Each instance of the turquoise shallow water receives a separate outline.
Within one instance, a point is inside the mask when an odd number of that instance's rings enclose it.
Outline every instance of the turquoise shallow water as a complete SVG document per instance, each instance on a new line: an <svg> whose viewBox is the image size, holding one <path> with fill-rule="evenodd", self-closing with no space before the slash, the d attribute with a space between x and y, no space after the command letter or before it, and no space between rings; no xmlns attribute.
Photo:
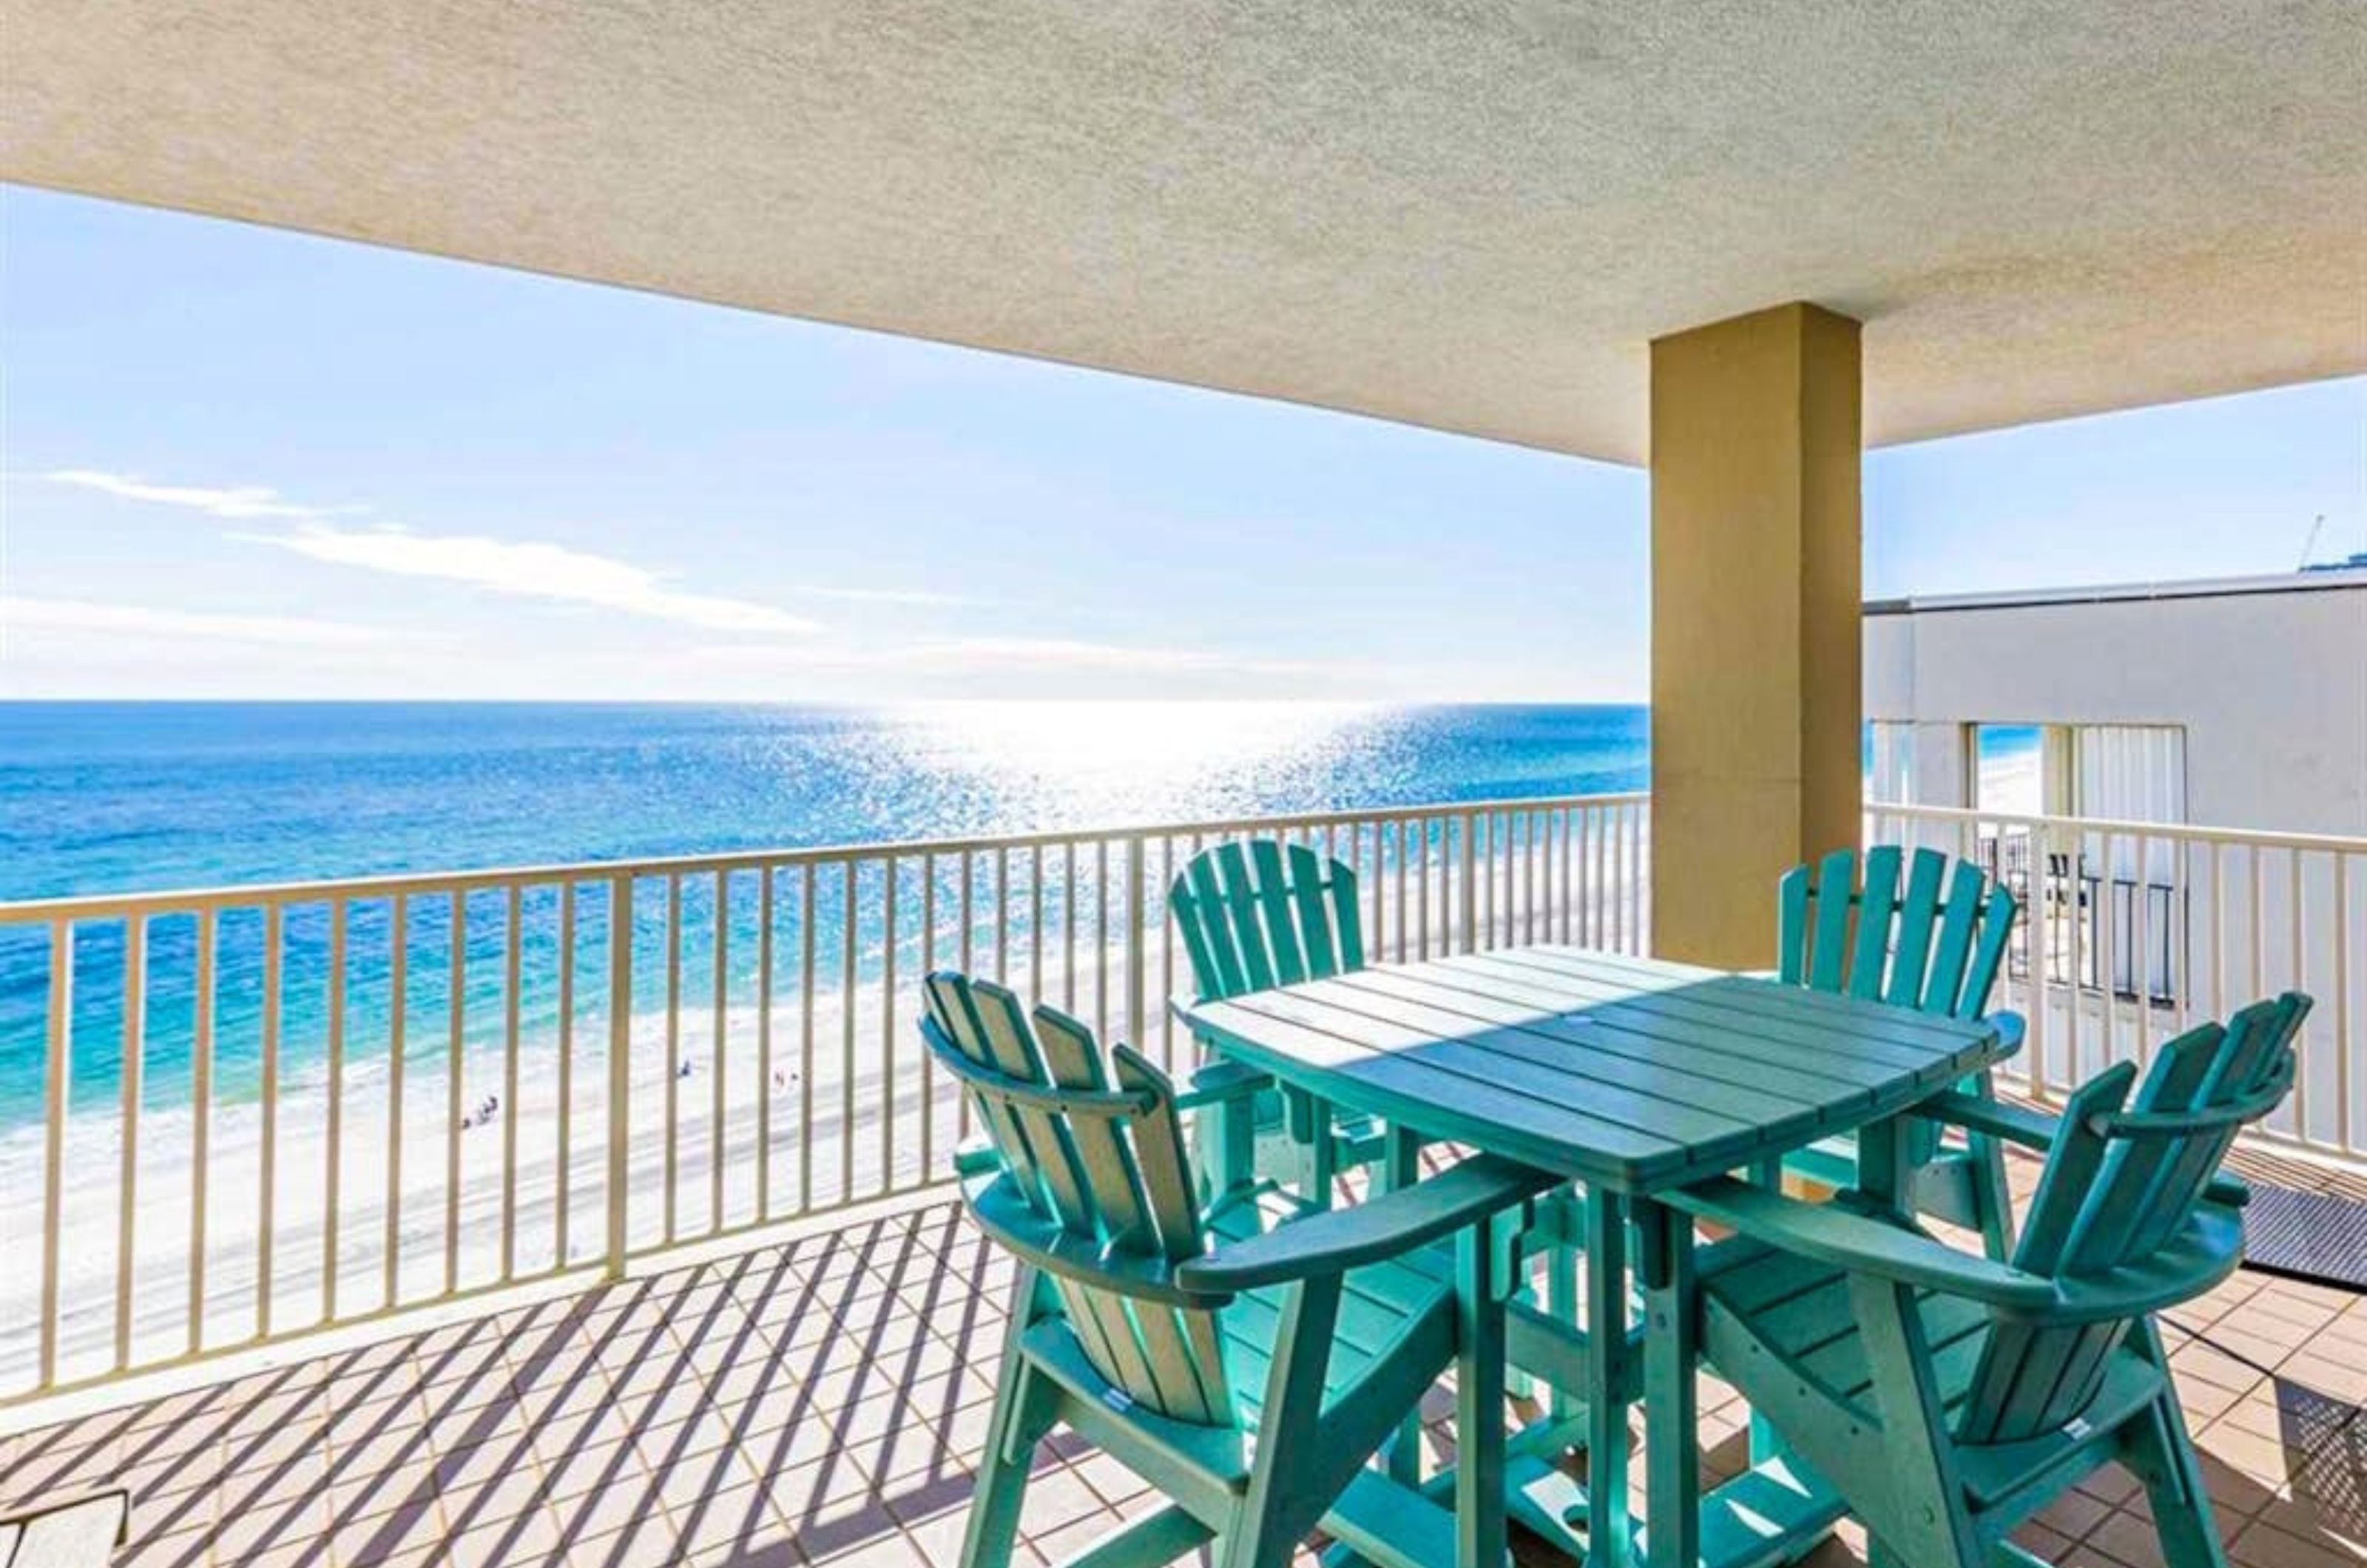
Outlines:
<svg viewBox="0 0 2367 1568"><path fill-rule="evenodd" d="M1259 814L1641 789L1647 784L1647 714L1637 705L1362 707L1256 704L957 705L874 709L718 705L0 704L0 899L1065 829L1082 829ZM46 932L0 927L0 1131L39 1119L50 974ZM187 1099L194 1015L194 921L173 919L150 931L144 1096L160 1106ZM74 981L74 1099L105 1103L119 1073L122 931L96 921L78 933ZM263 934L259 917L233 916L221 925L217 997L217 1092L232 1100L253 1092L260 1044ZM325 1047L326 913L291 908L286 929L283 1063L300 1076ZM357 1055L385 1037L389 919L384 904L356 905L347 1034ZM411 1001L433 1039L452 948L448 908L422 907L410 926ZM462 944L471 1008L499 982L503 912L497 899L471 902ZM866 886L851 907L823 906L816 920L853 920L866 967L880 946L879 890ZM528 971L548 968L557 897L527 909ZM657 898L635 909L638 951L653 953L665 911ZM685 931L712 931L717 912L695 896L685 907ZM726 914L735 933L754 918L741 889ZM555 1003L540 995L527 1011L546 1022ZM597 935L588 895L582 940Z"/></svg>

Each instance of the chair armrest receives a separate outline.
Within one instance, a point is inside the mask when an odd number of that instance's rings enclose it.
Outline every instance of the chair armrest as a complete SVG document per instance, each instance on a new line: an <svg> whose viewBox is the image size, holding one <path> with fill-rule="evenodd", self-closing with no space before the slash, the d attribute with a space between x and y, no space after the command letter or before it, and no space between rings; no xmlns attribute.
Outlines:
<svg viewBox="0 0 2367 1568"><path fill-rule="evenodd" d="M1960 1090L1951 1089L1924 1100L1908 1113L1916 1118L1961 1127L2043 1153L2051 1149L2059 1127L2058 1118Z"/></svg>
<svg viewBox="0 0 2367 1568"><path fill-rule="evenodd" d="M1471 1156L1444 1173L1346 1209L1327 1211L1285 1223L1268 1233L1230 1245L1176 1267L1176 1283L1193 1291L1232 1293L1331 1274L1392 1258L1476 1224L1561 1184L1562 1179L1491 1156Z"/></svg>
<svg viewBox="0 0 2367 1568"><path fill-rule="evenodd" d="M1922 1234L1833 1203L1811 1204L1723 1177L1664 1195L1666 1202L1763 1244L1843 1268L1871 1273L1901 1283L1971 1299L2017 1315L2043 1312L2059 1305L2060 1293L2055 1280L1955 1250Z"/></svg>
<svg viewBox="0 0 2367 1568"><path fill-rule="evenodd" d="M1179 1111L1188 1111L1242 1099L1272 1085L1271 1076L1241 1064L1219 1060L1204 1066L1195 1072L1188 1087L1176 1094L1172 1102Z"/></svg>
<svg viewBox="0 0 2367 1568"><path fill-rule="evenodd" d="M1957 1126L1970 1132L1983 1134L2043 1154L2051 1151L2061 1124L2058 1117L1957 1090L1949 1090L1920 1102L1909 1114L1919 1119ZM2204 1200L2237 1209L2247 1205L2251 1198L2248 1186L2241 1179L2222 1173L2214 1175L2203 1192Z"/></svg>

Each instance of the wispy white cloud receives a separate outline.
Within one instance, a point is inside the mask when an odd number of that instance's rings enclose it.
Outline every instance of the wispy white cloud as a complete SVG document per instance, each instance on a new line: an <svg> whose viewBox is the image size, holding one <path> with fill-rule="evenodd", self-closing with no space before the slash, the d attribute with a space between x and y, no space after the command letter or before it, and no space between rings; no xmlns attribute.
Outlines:
<svg viewBox="0 0 2367 1568"><path fill-rule="evenodd" d="M435 536L397 528L344 529L310 523L289 534L236 536L316 560L398 575L458 582L502 594L582 605L723 632L804 636L820 630L816 623L758 602L686 592L671 586L659 574L627 562L549 543L511 541L479 536Z"/></svg>
<svg viewBox="0 0 2367 1568"><path fill-rule="evenodd" d="M289 502L270 487L218 487L153 483L133 476L93 469L59 469L40 477L128 500L181 507L232 521L282 520L308 525L289 534L237 536L318 559L404 575L446 579L510 594L572 602L723 631L802 636L818 629L811 621L762 604L671 589L658 573L624 562L549 544L468 536L431 536L392 526L363 530L320 526L330 519L368 511L359 506L328 507ZM972 596L923 589L797 583L786 591L800 597L863 604L949 607L990 603Z"/></svg>
<svg viewBox="0 0 2367 1568"><path fill-rule="evenodd" d="M230 520L271 519L310 520L360 512L360 507L326 508L295 503L282 499L275 490L260 486L209 487L154 484L129 476L87 469L52 470L42 477L56 482L96 491L120 498L190 508Z"/></svg>
<svg viewBox="0 0 2367 1568"><path fill-rule="evenodd" d="M32 630L105 633L113 636L192 639L278 646L339 647L369 645L385 641L385 634L376 628L322 619L187 611L75 600L0 595L0 632Z"/></svg>

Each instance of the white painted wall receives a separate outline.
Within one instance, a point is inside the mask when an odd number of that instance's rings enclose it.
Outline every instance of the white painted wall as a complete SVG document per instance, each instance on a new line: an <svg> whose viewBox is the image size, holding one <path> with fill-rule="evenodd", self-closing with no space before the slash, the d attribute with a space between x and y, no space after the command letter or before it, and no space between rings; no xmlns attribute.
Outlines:
<svg viewBox="0 0 2367 1568"><path fill-rule="evenodd" d="M2367 570L2277 578L2048 594L1917 600L1869 607L1865 633L1865 710L1868 719L1946 727L1969 723L2180 725L2185 731L2187 817L2199 825L2334 834L2367 834ZM1947 784L1928 791L1918 777L1918 799L1946 804Z"/></svg>

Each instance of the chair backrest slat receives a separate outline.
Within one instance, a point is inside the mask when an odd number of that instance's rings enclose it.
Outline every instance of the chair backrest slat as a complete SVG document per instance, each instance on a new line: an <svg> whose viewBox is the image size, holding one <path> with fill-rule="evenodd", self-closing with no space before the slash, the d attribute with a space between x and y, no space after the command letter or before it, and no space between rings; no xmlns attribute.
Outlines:
<svg viewBox="0 0 2367 1568"><path fill-rule="evenodd" d="M1984 876L1975 865L1959 862L1954 869L1919 1008L1929 1014L1955 1015L1963 981L1972 953L1984 888Z"/></svg>
<svg viewBox="0 0 2367 1568"><path fill-rule="evenodd" d="M1855 875L1856 856L1852 851L1835 851L1818 863L1814 937L1807 970L1810 987L1833 993L1841 990L1847 973L1847 942Z"/></svg>
<svg viewBox="0 0 2367 1568"><path fill-rule="evenodd" d="M1810 868L1801 864L1785 873L1779 880L1778 979L1785 985L1806 985L1806 962L1808 946L1808 927Z"/></svg>
<svg viewBox="0 0 2367 1568"><path fill-rule="evenodd" d="M1897 846L1883 845L1869 851L1864 858L1863 888L1859 895L1855 944L1851 960L1848 993L1863 999L1880 998L1890 932L1897 908L1897 885L1900 853Z"/></svg>
<svg viewBox="0 0 2367 1568"><path fill-rule="evenodd" d="M1006 1102L1035 1151L1042 1191L1055 1217L1073 1235L1094 1235L1103 1228L1103 1215L1088 1179L1082 1171L1067 1120L1038 1106L1014 1100ZM994 1065L1005 1077L1028 1085L1053 1087L1023 1006L1014 992L990 982L975 982L970 988L972 1005L987 1037Z"/></svg>
<svg viewBox="0 0 2367 1568"><path fill-rule="evenodd" d="M1284 870L1282 846L1274 840L1262 839L1250 841L1246 848L1253 876L1251 891L1275 985L1293 985L1308 977L1308 962L1301 948L1297 929L1297 910Z"/></svg>
<svg viewBox="0 0 2367 1568"><path fill-rule="evenodd" d="M2206 1023L2163 1046L2133 1096L2135 1065L2122 1063L2082 1086L2067 1104L2012 1263L2023 1271L2057 1279L2093 1278L2144 1262L2182 1232L2240 1126L2265 1114L2289 1085L2294 1064L2289 1045L2310 1005L2307 997L2290 994L2239 1012L2227 1027ZM1991 1329L1957 1420L1959 1437L1976 1442L2009 1442L2058 1428L2082 1414L2101 1386L2112 1354L2131 1329L2129 1318L2070 1323L2003 1321Z"/></svg>
<svg viewBox="0 0 2367 1568"><path fill-rule="evenodd" d="M1145 1296L1124 1267L1127 1258L1175 1262L1200 1255L1206 1239L1172 1084L1152 1064L1122 1045L1106 1060L1087 1025L1043 1005L1029 1014L1002 986L940 972L926 978L924 1036L940 1059L962 1077L1002 1163L996 1184L1009 1183L1039 1224L1087 1241L1109 1265L1070 1262L1048 1277L1081 1349L1102 1375L1136 1402L1170 1417L1209 1426L1235 1422L1214 1312Z"/></svg>
<svg viewBox="0 0 2367 1568"><path fill-rule="evenodd" d="M1196 933L1199 941L1186 943L1203 998L1224 998L1242 994L1250 988L1214 852L1196 855L1176 880L1170 896L1179 921Z"/></svg>
<svg viewBox="0 0 2367 1568"><path fill-rule="evenodd" d="M1155 1094L1162 1110L1137 1119L1133 1123L1134 1155L1159 1240L1159 1251L1171 1262L1197 1256L1203 1247L1203 1232L1187 1148L1173 1106L1172 1085L1160 1069L1130 1047L1120 1043L1111 1053L1117 1084L1122 1089Z"/></svg>
<svg viewBox="0 0 2367 1568"><path fill-rule="evenodd" d="M1199 853L1178 874L1170 889L1170 904L1193 968L1196 994L1203 999L1221 999L1361 969L1365 964L1354 872L1303 844L1257 840L1219 844Z"/></svg>
<svg viewBox="0 0 2367 1568"><path fill-rule="evenodd" d="M1974 959L1954 1010L1955 1017L1979 1018L1988 1012L2009 943L2018 907L2012 895L2001 886L1991 888L1981 913L1982 927Z"/></svg>
<svg viewBox="0 0 2367 1568"><path fill-rule="evenodd" d="M1920 850L1913 856L1903 898L1889 976L1882 998L1894 1005L1920 1007L1934 925L1939 912L1947 858L1934 851Z"/></svg>
<svg viewBox="0 0 2367 1568"><path fill-rule="evenodd" d="M2011 893L1991 886L1977 867L1924 848L1907 857L1897 846L1882 845L1868 851L1862 860L1853 851L1836 851L1786 874L1778 884L1779 978L1789 984L1878 1000L1944 1016L1979 1018L1986 1014L2019 908Z"/></svg>
<svg viewBox="0 0 2367 1568"><path fill-rule="evenodd" d="M1161 1249L1155 1226L1141 1192L1136 1162L1115 1118L1083 1117L1071 1122L1067 1131L1088 1190L1113 1244L1127 1251L1156 1255ZM1089 1028L1047 1005L1037 1009L1035 1019L1039 1047L1052 1085L1063 1088L1104 1091L1112 1085Z"/></svg>
<svg viewBox="0 0 2367 1568"><path fill-rule="evenodd" d="M923 982L926 1024L975 1066L1001 1072L978 1017L968 985L961 976L941 973L928 976ZM1043 1209L1040 1163L1026 1132L1008 1102L972 1089L969 1097L1001 1161L1035 1209Z"/></svg>
<svg viewBox="0 0 2367 1568"><path fill-rule="evenodd" d="M1217 846L1212 852L1220 870L1221 895L1240 963L1244 987L1251 991L1269 989L1278 983L1273 957L1259 919L1259 907L1247 852L1240 842L1229 842Z"/></svg>

